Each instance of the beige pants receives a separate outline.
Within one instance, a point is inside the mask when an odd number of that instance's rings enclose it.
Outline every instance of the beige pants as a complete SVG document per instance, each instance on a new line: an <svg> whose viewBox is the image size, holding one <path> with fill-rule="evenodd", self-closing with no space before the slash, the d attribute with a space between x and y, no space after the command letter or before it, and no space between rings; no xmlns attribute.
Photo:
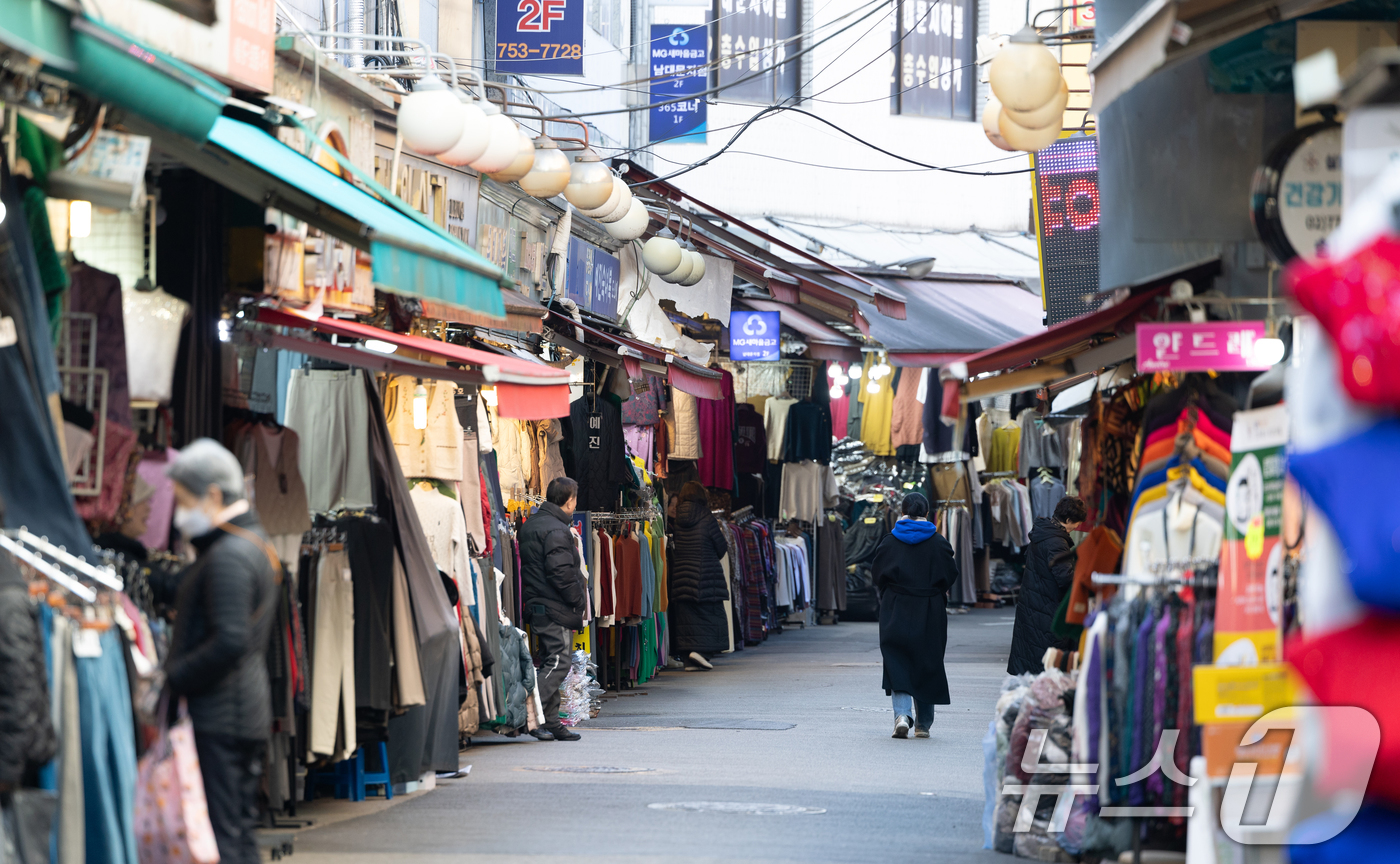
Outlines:
<svg viewBox="0 0 1400 864"><path fill-rule="evenodd" d="M313 753L331 757L335 762L348 757L356 751L356 702L354 672L354 595L348 558L344 552L326 552L321 558L317 572L313 671L311 683L312 699L310 718L310 748Z"/></svg>

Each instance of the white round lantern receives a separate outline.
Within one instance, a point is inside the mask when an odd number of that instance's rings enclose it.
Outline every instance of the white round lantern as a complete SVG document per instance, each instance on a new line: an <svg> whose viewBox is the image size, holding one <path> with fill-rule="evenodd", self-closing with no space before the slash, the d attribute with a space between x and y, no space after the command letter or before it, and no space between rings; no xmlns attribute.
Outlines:
<svg viewBox="0 0 1400 864"><path fill-rule="evenodd" d="M641 238L650 222L650 215L640 199L633 197L632 201L626 214L618 221L605 225L608 234L615 239L622 241L630 241Z"/></svg>
<svg viewBox="0 0 1400 864"><path fill-rule="evenodd" d="M518 140L516 157L506 169L489 175L494 180L501 183L509 183L517 181L526 175L533 168L535 157L535 149L533 139L524 129L519 129L517 135Z"/></svg>
<svg viewBox="0 0 1400 864"><path fill-rule="evenodd" d="M470 164L473 169L486 174L502 171L510 166L515 160L518 154L519 142L519 128L515 122L494 105L488 102L483 107L491 134L491 140L484 153Z"/></svg>
<svg viewBox="0 0 1400 864"><path fill-rule="evenodd" d="M613 176L609 168L600 161L596 153L590 149L585 149L578 156L571 167L571 179L564 192L565 198L581 210L589 210L602 207L614 191Z"/></svg>
<svg viewBox="0 0 1400 864"><path fill-rule="evenodd" d="M399 107L397 122L405 144L412 151L425 155L435 155L448 151L461 137L466 120L461 101L436 75L428 75L420 81L412 92L405 96Z"/></svg>
<svg viewBox="0 0 1400 864"><path fill-rule="evenodd" d="M1026 129L1010 118L1004 107L998 125L1003 138L1013 149L1029 152L1036 152L1050 146L1058 140L1061 132L1060 124L1052 124L1042 129Z"/></svg>
<svg viewBox="0 0 1400 864"><path fill-rule="evenodd" d="M1034 28L1027 26L1011 37L1010 42L998 52L989 67L988 74L993 92L1005 108L1018 111L1031 111L1042 107L1054 97L1060 86L1062 76L1059 64L1054 56L1043 44Z"/></svg>
<svg viewBox="0 0 1400 864"><path fill-rule="evenodd" d="M1000 102L994 97L989 97L982 115L982 126L989 141L1001 150L1014 152L1015 148L1011 147L1001 135L998 123L1003 108Z"/></svg>
<svg viewBox="0 0 1400 864"><path fill-rule="evenodd" d="M526 193L534 197L545 199L554 197L562 193L567 186L570 178L570 169L568 157L558 148L557 143L547 136L542 135L534 140L535 153L534 164L530 172L519 180L519 184Z"/></svg>
<svg viewBox="0 0 1400 864"><path fill-rule="evenodd" d="M1069 98L1069 89L1066 81L1061 76L1059 92L1044 106L1031 111L1014 111L1008 108L1004 109L1008 117L1020 127L1028 129L1043 129L1050 126L1061 127L1063 122L1063 114Z"/></svg>
<svg viewBox="0 0 1400 864"><path fill-rule="evenodd" d="M477 102L463 93L458 93L464 120L463 131L455 144L437 157L447 165L459 166L467 165L481 157L491 142L491 130L484 112Z"/></svg>
<svg viewBox="0 0 1400 864"><path fill-rule="evenodd" d="M675 269L668 273L659 274L663 280L678 285L688 279L694 266L693 252L682 247L681 251L680 262Z"/></svg>
<svg viewBox="0 0 1400 864"><path fill-rule="evenodd" d="M697 251L687 252L692 258L693 267L688 278L681 282L682 285L688 287L696 284L703 279L706 271L706 267L703 256Z"/></svg>
<svg viewBox="0 0 1400 864"><path fill-rule="evenodd" d="M661 234L655 235L643 245L642 254L643 262L649 271L664 278L679 267L684 257L680 245L670 234L668 229Z"/></svg>

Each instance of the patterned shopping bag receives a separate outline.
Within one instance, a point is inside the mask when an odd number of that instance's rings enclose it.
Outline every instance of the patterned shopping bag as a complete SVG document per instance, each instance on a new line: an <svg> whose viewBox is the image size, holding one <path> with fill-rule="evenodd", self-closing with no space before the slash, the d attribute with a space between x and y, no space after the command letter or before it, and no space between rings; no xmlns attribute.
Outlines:
<svg viewBox="0 0 1400 864"><path fill-rule="evenodd" d="M135 828L140 864L218 864L219 855L208 813L203 783L195 744L192 723L182 705L178 722L167 729L163 723L159 736L139 762L135 806ZM162 710L162 720L168 715Z"/></svg>

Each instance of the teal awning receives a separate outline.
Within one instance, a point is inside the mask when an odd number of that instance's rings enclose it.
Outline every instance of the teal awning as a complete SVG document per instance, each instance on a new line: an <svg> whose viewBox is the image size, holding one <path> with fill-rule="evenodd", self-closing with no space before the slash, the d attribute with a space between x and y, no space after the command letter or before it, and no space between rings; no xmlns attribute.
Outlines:
<svg viewBox="0 0 1400 864"><path fill-rule="evenodd" d="M71 71L78 66L73 51L69 22L70 13L45 0L5 0L0 6L0 43L28 56L37 58L47 66L61 72Z"/></svg>
<svg viewBox="0 0 1400 864"><path fill-rule="evenodd" d="M460 241L429 229L333 173L256 126L226 117L215 120L204 146L157 128L143 128L141 133L151 135L156 146L197 171L262 206L277 208L372 254L373 280L383 290L444 302L502 325L507 315L501 293L503 271Z"/></svg>

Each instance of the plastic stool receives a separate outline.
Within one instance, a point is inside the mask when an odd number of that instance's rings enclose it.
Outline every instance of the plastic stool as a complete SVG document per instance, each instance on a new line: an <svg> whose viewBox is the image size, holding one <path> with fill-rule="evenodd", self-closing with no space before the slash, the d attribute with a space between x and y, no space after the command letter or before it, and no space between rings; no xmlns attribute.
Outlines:
<svg viewBox="0 0 1400 864"><path fill-rule="evenodd" d="M376 772L365 772L365 747L359 747L353 757L336 763L332 770L313 772L308 774L306 786L306 801L313 800L315 788L320 785L334 785L334 798L361 802L367 798L367 786L383 786L385 800L393 799L393 792L388 767L386 742L376 743L380 762L380 770Z"/></svg>
<svg viewBox="0 0 1400 864"><path fill-rule="evenodd" d="M376 772L368 772L365 768L365 756L363 746L358 750L356 758L358 765L358 800L364 800L368 794L366 787L371 786L382 786L384 799L389 800L393 798L393 791L387 759L387 743L382 741L377 743L380 763L380 770Z"/></svg>

